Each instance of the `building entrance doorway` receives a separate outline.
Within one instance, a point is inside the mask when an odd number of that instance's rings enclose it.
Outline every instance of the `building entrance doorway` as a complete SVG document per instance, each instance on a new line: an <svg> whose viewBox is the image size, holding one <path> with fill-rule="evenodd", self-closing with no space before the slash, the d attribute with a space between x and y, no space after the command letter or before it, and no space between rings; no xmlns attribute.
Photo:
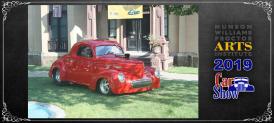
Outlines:
<svg viewBox="0 0 274 123"><path fill-rule="evenodd" d="M143 14L143 18L141 19L130 19L126 20L126 28L127 46L127 50L130 51L149 51L150 47L149 44L149 40L145 37L149 37L148 36L150 32L150 15L148 14Z"/></svg>

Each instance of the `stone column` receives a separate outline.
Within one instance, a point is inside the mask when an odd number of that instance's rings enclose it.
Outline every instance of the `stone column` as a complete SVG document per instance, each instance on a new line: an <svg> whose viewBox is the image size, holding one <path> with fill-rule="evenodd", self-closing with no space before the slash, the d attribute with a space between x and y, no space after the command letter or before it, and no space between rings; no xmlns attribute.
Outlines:
<svg viewBox="0 0 274 123"><path fill-rule="evenodd" d="M96 22L95 24L99 26L98 27L96 31L97 33L97 38L100 39L108 39L108 16L107 16L108 14L106 5L97 5Z"/></svg>
<svg viewBox="0 0 274 123"><path fill-rule="evenodd" d="M164 10L164 5L161 5L159 11L160 11L159 16L160 14L160 23L161 21L160 25L161 29L160 27L161 30L160 35L162 43L162 56L161 58L163 70L167 70L168 68L168 60L167 62L169 55L168 46L168 42L166 40L164 33L165 28L164 23L164 17L165 17L164 13L165 15Z"/></svg>
<svg viewBox="0 0 274 123"><path fill-rule="evenodd" d="M87 34L86 38L89 39L97 39L96 24L96 5L87 5Z"/></svg>
<svg viewBox="0 0 274 123"><path fill-rule="evenodd" d="M41 31L42 47L42 54L44 53L48 53L48 42L50 39L50 37L48 29L49 25L48 20L49 7L48 5L41 5L41 19L42 17L41 22Z"/></svg>
<svg viewBox="0 0 274 123"><path fill-rule="evenodd" d="M178 48L178 52L176 56L177 58L177 65L181 66L181 65L185 66L189 66L189 58L187 52L186 54L187 38L187 33L186 35L187 31L186 26L187 26L186 21L186 16L179 16L179 39L178 43L179 47Z"/></svg>
<svg viewBox="0 0 274 123"><path fill-rule="evenodd" d="M41 57L41 64L42 66L46 65L50 65L48 64L52 62L51 61L50 59L52 56L53 55L49 54L48 49L48 41L50 41L49 24L48 20L47 17L48 19L49 10L49 6L47 5L41 5L41 33L42 48Z"/></svg>
<svg viewBox="0 0 274 123"><path fill-rule="evenodd" d="M167 70L168 68L168 64L167 60L169 56L168 49L168 43L165 38L164 33L165 28L164 25L164 5L161 5L153 7L152 6L151 11L150 28L150 34L156 37L161 43L161 53L159 54L155 54L153 55L151 60L152 64L153 67L160 68L160 70ZM157 59L160 59L160 63L158 64L156 64ZM155 58L158 57L160 58Z"/></svg>
<svg viewBox="0 0 274 123"><path fill-rule="evenodd" d="M150 10L150 35L156 37L156 38L160 36L156 31L157 21L158 18L156 14L157 6L155 7L151 7ZM161 59L160 58L160 54L158 54L152 53L151 58L151 65L152 67L157 69L161 71L162 69Z"/></svg>
<svg viewBox="0 0 274 123"><path fill-rule="evenodd" d="M127 48L127 44L126 33L126 28L125 24L126 26L126 21L124 20L122 20L121 25L121 38L122 46L124 49L122 50L126 51L127 50L126 46Z"/></svg>
<svg viewBox="0 0 274 123"><path fill-rule="evenodd" d="M185 48L186 38L186 17L184 16L179 16L179 53L181 53L185 52Z"/></svg>
<svg viewBox="0 0 274 123"><path fill-rule="evenodd" d="M35 5L29 5L28 8L28 64L41 65L41 61L42 43L42 35L41 30L42 26L41 23L44 19L44 21L48 20L47 17L41 18L41 6Z"/></svg>
<svg viewBox="0 0 274 123"><path fill-rule="evenodd" d="M121 35L122 37L121 30L122 30L121 27L121 20L117 20L116 23L117 26L116 31L116 40L122 47Z"/></svg>
<svg viewBox="0 0 274 123"><path fill-rule="evenodd" d="M124 40L125 36L124 38L125 32L125 25L124 20L118 19L117 22L117 38L116 36L117 41L117 43L118 41L121 46L122 46L124 51L126 50L126 40Z"/></svg>

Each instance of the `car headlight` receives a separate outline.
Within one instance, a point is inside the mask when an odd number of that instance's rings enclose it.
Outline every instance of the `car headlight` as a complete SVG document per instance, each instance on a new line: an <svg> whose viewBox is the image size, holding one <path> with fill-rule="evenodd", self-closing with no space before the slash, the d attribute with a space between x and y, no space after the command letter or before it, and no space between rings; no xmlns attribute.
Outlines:
<svg viewBox="0 0 274 123"><path fill-rule="evenodd" d="M238 87L238 84L234 84L234 87Z"/></svg>
<svg viewBox="0 0 274 123"><path fill-rule="evenodd" d="M155 70L154 73L157 78L160 78L160 71L159 70Z"/></svg>
<svg viewBox="0 0 274 123"><path fill-rule="evenodd" d="M244 84L244 87L248 87L248 84Z"/></svg>
<svg viewBox="0 0 274 123"><path fill-rule="evenodd" d="M125 82L125 77L123 73L119 73L118 76L118 80L121 82Z"/></svg>

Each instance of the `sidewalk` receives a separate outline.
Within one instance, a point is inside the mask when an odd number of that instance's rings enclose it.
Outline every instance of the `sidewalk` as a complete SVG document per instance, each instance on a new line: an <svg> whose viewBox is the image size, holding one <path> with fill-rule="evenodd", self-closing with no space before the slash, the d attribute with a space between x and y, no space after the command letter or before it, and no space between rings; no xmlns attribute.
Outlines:
<svg viewBox="0 0 274 123"><path fill-rule="evenodd" d="M28 77L48 77L48 71L28 71Z"/></svg>
<svg viewBox="0 0 274 123"><path fill-rule="evenodd" d="M181 80L194 81L198 81L198 74L184 74L170 73L162 71L161 74L161 79L170 80Z"/></svg>
<svg viewBox="0 0 274 123"><path fill-rule="evenodd" d="M196 74L179 74L175 73L161 72L161 79L170 80L181 80L194 81L198 81L198 75ZM28 77L48 77L48 71L28 71Z"/></svg>

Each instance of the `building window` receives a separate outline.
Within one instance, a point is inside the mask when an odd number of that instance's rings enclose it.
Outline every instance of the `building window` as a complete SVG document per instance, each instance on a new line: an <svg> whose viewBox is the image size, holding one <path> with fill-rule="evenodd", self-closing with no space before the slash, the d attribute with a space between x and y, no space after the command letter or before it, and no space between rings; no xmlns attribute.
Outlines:
<svg viewBox="0 0 274 123"><path fill-rule="evenodd" d="M49 12L48 21L49 25L50 39L48 42L48 51L51 52L67 52L68 50L68 32L67 27L68 29L67 22L67 6L65 5L50 5L49 8Z"/></svg>
<svg viewBox="0 0 274 123"><path fill-rule="evenodd" d="M150 6L146 5L144 5L143 8L143 14L150 14Z"/></svg>
<svg viewBox="0 0 274 123"><path fill-rule="evenodd" d="M117 20L108 20L108 34L109 38L116 38L117 34L117 30L116 32L117 26L117 22L116 24Z"/></svg>
<svg viewBox="0 0 274 123"><path fill-rule="evenodd" d="M170 41L168 39L168 27L169 29L168 24L169 18L167 13L165 9L164 16L164 33L166 40Z"/></svg>

